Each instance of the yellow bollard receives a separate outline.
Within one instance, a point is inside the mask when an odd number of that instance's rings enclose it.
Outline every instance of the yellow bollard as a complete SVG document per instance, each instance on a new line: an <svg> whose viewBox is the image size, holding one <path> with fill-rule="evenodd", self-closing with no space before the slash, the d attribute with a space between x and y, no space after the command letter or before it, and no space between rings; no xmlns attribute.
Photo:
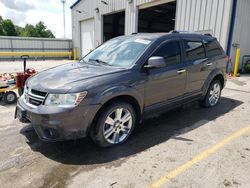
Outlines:
<svg viewBox="0 0 250 188"><path fill-rule="evenodd" d="M236 51L235 65L234 68L234 77L236 77L237 76L239 63L240 57L240 48L238 47L237 46Z"/></svg>
<svg viewBox="0 0 250 188"><path fill-rule="evenodd" d="M73 48L73 58L76 62L77 58L77 52L76 48Z"/></svg>

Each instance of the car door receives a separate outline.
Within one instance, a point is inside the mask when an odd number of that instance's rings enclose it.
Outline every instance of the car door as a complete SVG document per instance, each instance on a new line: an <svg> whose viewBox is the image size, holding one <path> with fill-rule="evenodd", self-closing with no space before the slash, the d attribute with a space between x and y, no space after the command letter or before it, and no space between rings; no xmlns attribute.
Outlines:
<svg viewBox="0 0 250 188"><path fill-rule="evenodd" d="M176 39L175 40L169 41L163 43L154 51L150 57L157 56L164 57L165 63L166 63L166 67L154 69L147 69L147 80L145 84L145 106L151 109L156 108L160 105L161 106L168 103L172 100L176 99L184 95L186 84L186 76L187 78L186 65L182 61L182 56L181 49L180 40Z"/></svg>
<svg viewBox="0 0 250 188"><path fill-rule="evenodd" d="M192 39L184 38L183 41L183 46L185 53L184 57L185 61L188 66L187 71L188 71L187 80L186 95L194 95L199 93L202 89L203 84L213 68L213 64L210 59L206 58L205 49L203 43L201 39Z"/></svg>

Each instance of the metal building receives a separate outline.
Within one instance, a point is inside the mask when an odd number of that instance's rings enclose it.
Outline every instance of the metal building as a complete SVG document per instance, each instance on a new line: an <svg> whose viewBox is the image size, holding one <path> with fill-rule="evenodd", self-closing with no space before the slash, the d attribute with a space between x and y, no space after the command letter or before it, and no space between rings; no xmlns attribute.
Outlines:
<svg viewBox="0 0 250 188"><path fill-rule="evenodd" d="M172 30L189 31L195 31L206 30L211 31L214 36L218 39L225 50L234 59L236 46L240 46L242 52L241 56L250 54L250 40L247 36L250 25L250 19L248 19L250 12L250 0L79 0L71 6L72 12L72 20L73 46L79 49L78 53L81 57L103 42L111 38L121 35L126 35L138 32L168 32Z"/></svg>

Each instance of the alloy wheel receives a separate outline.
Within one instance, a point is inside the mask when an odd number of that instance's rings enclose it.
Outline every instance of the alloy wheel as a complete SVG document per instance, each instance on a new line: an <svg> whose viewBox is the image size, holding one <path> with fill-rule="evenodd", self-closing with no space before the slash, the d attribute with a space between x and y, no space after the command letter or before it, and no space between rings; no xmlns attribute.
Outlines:
<svg viewBox="0 0 250 188"><path fill-rule="evenodd" d="M211 88L209 92L209 96L208 100L210 105L213 106L214 106L218 103L220 96L221 91L221 87L219 83L216 82Z"/></svg>
<svg viewBox="0 0 250 188"><path fill-rule="evenodd" d="M132 126L133 121L131 113L128 109L122 108L118 108L114 110L107 116L107 117L104 123L103 130L103 135L107 142L111 143L112 144L117 144L122 142L128 137L130 132L131 132Z"/></svg>

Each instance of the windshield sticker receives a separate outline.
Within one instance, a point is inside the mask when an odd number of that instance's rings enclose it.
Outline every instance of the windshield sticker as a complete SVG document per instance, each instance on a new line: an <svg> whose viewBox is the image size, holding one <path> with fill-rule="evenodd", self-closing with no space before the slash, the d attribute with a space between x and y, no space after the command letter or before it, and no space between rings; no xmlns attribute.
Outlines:
<svg viewBox="0 0 250 188"><path fill-rule="evenodd" d="M135 42L136 42L148 45L149 43L150 45L151 41L142 39L136 39Z"/></svg>

